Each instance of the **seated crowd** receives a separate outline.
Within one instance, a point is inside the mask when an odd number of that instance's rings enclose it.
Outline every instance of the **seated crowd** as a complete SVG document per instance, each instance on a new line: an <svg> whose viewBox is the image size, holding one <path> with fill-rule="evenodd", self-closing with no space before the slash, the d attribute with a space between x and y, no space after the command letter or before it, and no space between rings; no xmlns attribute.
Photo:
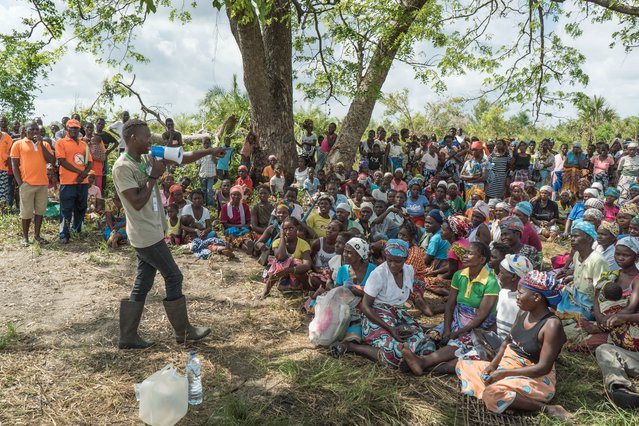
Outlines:
<svg viewBox="0 0 639 426"><path fill-rule="evenodd" d="M236 177L229 171L235 151L229 138L224 138L225 157L198 159L199 186L184 177L177 182L170 170L160 179L160 193L167 217L166 243L187 246L200 258L218 253L232 258L239 249L263 265L263 298L275 290L304 292L304 309L312 315L319 296L341 285L351 291L358 302L344 338L330 345L335 357L351 353L418 375L431 371L458 375L462 393L482 399L489 410L502 414L507 409L543 412L564 419L572 417L562 406L552 404L557 380L555 364L562 350L594 350L611 400L621 408L639 408L639 394L628 377L639 374L639 196L637 144L629 141L589 145L585 154L577 142L556 151L550 138L539 143L502 139L485 143L454 128L441 141L436 135L417 137L404 128L387 139L385 129L371 130L360 146L356 170L326 161L338 136L333 122L324 136L315 134L312 120L304 121L298 166L288 177L274 155L268 156L268 165L258 172L251 160L256 138L251 132L243 142ZM98 208L105 186L108 154L119 142L104 143L104 120L82 126L78 118L64 122L66 131L53 143L36 121L27 124L3 158L11 158L13 180L19 184L25 246L31 218L35 218L35 240L45 244L39 230L44 212L41 192L59 176L61 242L69 242L69 226L79 232L88 206L103 212L104 236L112 247L126 242L126 219L117 196ZM542 242L570 239L570 252L544 260ZM421 327L416 318L443 314L443 323L431 328ZM164 138L166 145L180 146L183 138L172 125ZM7 199L6 164L0 179L0 199ZM7 132L0 119L0 149Z"/></svg>

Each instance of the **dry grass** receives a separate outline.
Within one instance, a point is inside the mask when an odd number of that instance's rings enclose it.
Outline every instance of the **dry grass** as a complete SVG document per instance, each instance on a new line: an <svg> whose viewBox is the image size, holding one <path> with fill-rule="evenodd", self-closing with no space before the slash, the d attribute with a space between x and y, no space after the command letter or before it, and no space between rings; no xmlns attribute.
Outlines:
<svg viewBox="0 0 639 426"><path fill-rule="evenodd" d="M302 297L285 297L276 292L265 301L258 300L260 269L256 262L243 256L235 262L219 257L210 262L196 261L190 254L175 255L185 277L184 290L188 297L192 322L211 326L213 332L205 341L189 346L176 345L162 307L163 290L161 277L149 296L140 334L157 341L156 346L144 351L123 351L116 349L118 300L128 294L136 269L132 250L111 251L90 234L75 240L67 247L52 246L23 249L17 247L17 220L12 216L0 220L0 236L5 241L0 254L13 267L11 276L0 277L0 289L5 296L2 307L4 319L17 327L0 335L0 383L0 425L89 425L139 424L133 385L170 362L183 370L190 349L195 349L203 360L204 404L190 408L181 425L313 425L346 424L369 425L460 424L461 403L455 378L435 375L415 378L350 355L338 360L330 358L326 350L313 348L306 337L309 318L302 310ZM591 355L563 353L558 368L557 401L578 414L577 424L626 425L639 424L636 416L616 409L604 398L599 370ZM45 235L54 237L56 224L47 224ZM553 423L541 414L534 421L544 424ZM548 252L561 250L548 246Z"/></svg>

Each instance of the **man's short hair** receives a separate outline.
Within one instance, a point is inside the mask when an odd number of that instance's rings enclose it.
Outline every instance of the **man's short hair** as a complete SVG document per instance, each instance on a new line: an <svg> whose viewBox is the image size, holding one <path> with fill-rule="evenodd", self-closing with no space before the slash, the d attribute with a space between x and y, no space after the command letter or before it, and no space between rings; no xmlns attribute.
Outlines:
<svg viewBox="0 0 639 426"><path fill-rule="evenodd" d="M137 131L140 126L148 127L148 125L145 121L138 119L129 119L123 126L122 131L122 135L125 141L128 142L132 135Z"/></svg>

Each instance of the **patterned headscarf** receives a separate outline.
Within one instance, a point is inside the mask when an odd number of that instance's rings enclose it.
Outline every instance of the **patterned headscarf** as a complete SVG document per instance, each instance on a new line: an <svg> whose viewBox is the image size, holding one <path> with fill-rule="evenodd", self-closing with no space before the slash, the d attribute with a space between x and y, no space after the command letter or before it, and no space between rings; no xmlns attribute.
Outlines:
<svg viewBox="0 0 639 426"><path fill-rule="evenodd" d="M447 219L452 231L455 235L457 239L463 239L467 237L470 231L470 223L467 217L460 215L453 215Z"/></svg>
<svg viewBox="0 0 639 426"><path fill-rule="evenodd" d="M599 230L605 230L607 231L615 237L619 236L619 227L616 221L614 222L609 222L605 221L607 222L602 222L599 227Z"/></svg>
<svg viewBox="0 0 639 426"><path fill-rule="evenodd" d="M595 208L588 208L585 212L583 218L586 219L592 219L596 221L601 222L603 219L604 215L602 211Z"/></svg>
<svg viewBox="0 0 639 426"><path fill-rule="evenodd" d="M529 259L524 256L516 254L507 254L501 262L500 265L502 267L506 270L522 278L529 272L533 270L533 266Z"/></svg>
<svg viewBox="0 0 639 426"><path fill-rule="evenodd" d="M637 216L639 213L639 209L636 204L630 202L626 202L620 209L618 214L624 214L629 215L633 217Z"/></svg>
<svg viewBox="0 0 639 426"><path fill-rule="evenodd" d="M618 241L617 244L618 246L621 245L625 246L631 249L635 254L639 254L639 238L637 237L633 237L629 236Z"/></svg>
<svg viewBox="0 0 639 426"><path fill-rule="evenodd" d="M473 208L473 212L477 212L481 214L484 218L488 218L489 217L490 209L489 205L484 202L484 201L481 200L477 202Z"/></svg>
<svg viewBox="0 0 639 426"><path fill-rule="evenodd" d="M517 182L512 182L510 185L510 189L517 188L517 187L523 190L525 186L524 182L519 181Z"/></svg>
<svg viewBox="0 0 639 426"><path fill-rule="evenodd" d="M561 300L561 295L559 283L555 278L556 276L555 272L545 272L534 270L529 272L520 280L519 285L532 291L541 294L547 301L550 307L556 307Z"/></svg>
<svg viewBox="0 0 639 426"><path fill-rule="evenodd" d="M548 185L545 185L540 188L540 192L547 192L549 194L553 193L552 192L552 188Z"/></svg>
<svg viewBox="0 0 639 426"><path fill-rule="evenodd" d="M585 194L589 194L593 197L597 198L599 194L597 189L593 188L586 188L583 193Z"/></svg>
<svg viewBox="0 0 639 426"><path fill-rule="evenodd" d="M480 188L475 188L472 193L472 195L478 195L480 198L480 200L484 200L486 196L484 190Z"/></svg>
<svg viewBox="0 0 639 426"><path fill-rule="evenodd" d="M407 258L409 253L409 247L408 243L402 240L396 239L391 239L387 241L385 248L385 254L387 255L400 257Z"/></svg>
<svg viewBox="0 0 639 426"><path fill-rule="evenodd" d="M575 230L579 230L583 232L589 236L594 240L596 240L597 236L596 230L593 224L590 223L582 220L583 221L575 222L572 228L571 232L574 232Z"/></svg>
<svg viewBox="0 0 639 426"><path fill-rule="evenodd" d="M587 208L585 209L592 208L602 211L604 210L604 202L601 200L597 198L591 198L587 200L586 200L584 204L584 205Z"/></svg>
<svg viewBox="0 0 639 426"><path fill-rule="evenodd" d="M352 237L346 244L355 250L358 254L363 260L367 260L368 258L370 248L368 242L367 242L361 238L357 237Z"/></svg>
<svg viewBox="0 0 639 426"><path fill-rule="evenodd" d="M522 201L518 203L517 203L515 207L516 210L527 216L529 216L532 214L533 208L531 203L527 201Z"/></svg>
<svg viewBox="0 0 639 426"><path fill-rule="evenodd" d="M502 201L497 204L495 208L497 209L498 208L502 209L508 212L510 211L511 207L511 205L507 203Z"/></svg>
<svg viewBox="0 0 639 426"><path fill-rule="evenodd" d="M523 223L518 217L514 216L507 216L500 221L500 230L507 230L523 233Z"/></svg>
<svg viewBox="0 0 639 426"><path fill-rule="evenodd" d="M605 196L609 196L610 195L616 197L614 198L619 198L620 196L620 191L615 188L609 187L605 192Z"/></svg>

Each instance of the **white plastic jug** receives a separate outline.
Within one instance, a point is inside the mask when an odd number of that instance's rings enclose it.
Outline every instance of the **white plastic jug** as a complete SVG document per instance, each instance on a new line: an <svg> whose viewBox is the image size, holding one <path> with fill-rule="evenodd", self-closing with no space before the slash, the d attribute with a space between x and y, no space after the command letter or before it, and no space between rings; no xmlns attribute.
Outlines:
<svg viewBox="0 0 639 426"><path fill-rule="evenodd" d="M188 381L186 377L178 373L172 364L168 364L162 369L158 371L143 381L139 388L140 397L139 412L139 417L147 424L154 426L173 426L187 413L188 407Z"/></svg>

